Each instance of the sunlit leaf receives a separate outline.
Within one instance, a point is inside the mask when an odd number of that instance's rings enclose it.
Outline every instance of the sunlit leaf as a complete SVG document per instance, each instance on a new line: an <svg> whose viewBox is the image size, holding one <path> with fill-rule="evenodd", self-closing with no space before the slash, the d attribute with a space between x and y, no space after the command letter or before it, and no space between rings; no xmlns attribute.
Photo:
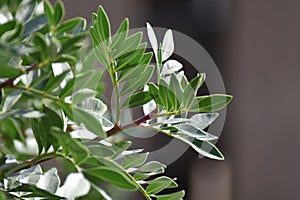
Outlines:
<svg viewBox="0 0 300 200"><path fill-rule="evenodd" d="M153 29L149 23L146 23L147 29L148 38L150 42L151 45L157 59L158 54L157 49L158 51L158 43Z"/></svg>
<svg viewBox="0 0 300 200"><path fill-rule="evenodd" d="M161 48L162 54L162 61L164 61L168 59L173 53L174 49L174 45L173 34L171 30L169 28L165 34L162 44Z"/></svg>
<svg viewBox="0 0 300 200"><path fill-rule="evenodd" d="M7 111L11 109L17 102L21 97L23 93L23 91L21 90L17 90L13 92L8 95L5 99L2 107L2 111Z"/></svg>

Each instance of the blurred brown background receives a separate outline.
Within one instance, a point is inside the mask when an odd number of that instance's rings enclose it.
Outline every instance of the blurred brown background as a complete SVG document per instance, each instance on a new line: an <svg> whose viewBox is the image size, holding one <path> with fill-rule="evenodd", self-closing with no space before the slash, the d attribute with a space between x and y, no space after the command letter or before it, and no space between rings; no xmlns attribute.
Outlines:
<svg viewBox="0 0 300 200"><path fill-rule="evenodd" d="M299 120L300 84L299 74L300 70L300 22L300 1L292 0L266 0L262 1L248 0L128 0L104 0L100 1L94 0L84 1L64 0L67 11L67 17L80 15L90 20L92 12L96 10L101 3L108 12L114 31L124 17L129 17L132 28L145 26L146 21L151 22L153 26L171 28L188 35L197 40L209 53L216 63L223 77L227 93L234 95L234 100L228 108L226 123L218 145L226 157L226 161L220 162L204 159L197 159L197 155L193 151L189 151L177 161L170 166L167 172L171 176L177 176L181 188L186 189L188 194L186 199L195 200L279 200L283 199L292 200L300 199L300 172L300 158L298 154L300 146Z"/></svg>

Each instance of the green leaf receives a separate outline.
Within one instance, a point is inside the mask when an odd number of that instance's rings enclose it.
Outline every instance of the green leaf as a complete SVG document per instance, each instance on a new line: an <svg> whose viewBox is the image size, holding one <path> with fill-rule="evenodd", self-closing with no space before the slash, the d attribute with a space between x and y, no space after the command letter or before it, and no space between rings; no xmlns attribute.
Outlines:
<svg viewBox="0 0 300 200"><path fill-rule="evenodd" d="M134 34L129 37L118 47L116 49L113 53L113 59L117 59L125 56L135 51L139 48L138 47L142 39L142 32L139 32Z"/></svg>
<svg viewBox="0 0 300 200"><path fill-rule="evenodd" d="M25 195L23 196L24 198L27 197L42 197L55 200L59 200L62 198L58 196L57 196L46 191L47 190L40 189L33 185L26 184L22 184L22 185L17 187L10 190L10 192L30 192L30 194L29 195Z"/></svg>
<svg viewBox="0 0 300 200"><path fill-rule="evenodd" d="M75 121L75 122L80 123L78 124L83 123L86 127L86 128L95 134L102 138L104 138L106 137L106 133L103 130L101 124L94 115L90 113L79 108L75 108L73 109L73 113Z"/></svg>
<svg viewBox="0 0 300 200"><path fill-rule="evenodd" d="M121 108L121 109L132 108L144 105L145 104L151 100L152 100L152 97L149 92L145 91L143 92L139 92L132 95L131 95L127 101L125 101Z"/></svg>
<svg viewBox="0 0 300 200"><path fill-rule="evenodd" d="M101 70L90 70L92 71L87 71L83 74L77 75L73 90L76 91L80 90L84 88L87 88L95 91L99 84L99 82L101 78L103 75L103 71Z"/></svg>
<svg viewBox="0 0 300 200"><path fill-rule="evenodd" d="M45 1L44 2L44 11L48 19L51 26L54 26L55 24L55 15L54 10L51 4L48 0L47 0Z"/></svg>
<svg viewBox="0 0 300 200"><path fill-rule="evenodd" d="M201 141L190 137L178 136L174 136L174 135L172 136L188 144L195 150L200 154L206 157L213 159L220 160L224 160L224 156L222 154L217 148L217 147L208 141Z"/></svg>
<svg viewBox="0 0 300 200"><path fill-rule="evenodd" d="M108 68L111 62L109 58L107 49L104 43L99 41L99 40L96 34L96 30L93 28L90 29L90 34L93 41L93 44L95 53L97 60L107 68Z"/></svg>
<svg viewBox="0 0 300 200"><path fill-rule="evenodd" d="M57 29L57 33L60 33L67 32L71 31L80 24L83 19L80 17L75 17L77 18L73 18L65 21L58 25Z"/></svg>
<svg viewBox="0 0 300 200"><path fill-rule="evenodd" d="M88 98L94 97L95 95L95 91L87 88L82 88L84 89L81 89L76 92L72 95L72 100L73 104L77 104L83 101Z"/></svg>
<svg viewBox="0 0 300 200"><path fill-rule="evenodd" d="M126 69L121 71L121 72L118 78L118 82L120 82L134 78L144 73L144 72L148 66L151 60L153 54L150 52L151 53L146 53L144 54L142 59L139 61L138 65L133 68Z"/></svg>
<svg viewBox="0 0 300 200"><path fill-rule="evenodd" d="M63 55L60 55L54 59L54 62L62 63L63 62L67 62L72 65L76 65L75 64L77 61L76 57L69 55L65 54L61 54Z"/></svg>
<svg viewBox="0 0 300 200"><path fill-rule="evenodd" d="M182 98L183 102L183 106L185 110L190 110L195 101L196 93L194 89L193 88L189 82L184 88L184 90Z"/></svg>
<svg viewBox="0 0 300 200"><path fill-rule="evenodd" d="M88 98L84 100L77 104L75 105L78 107L84 110L89 112L99 114L97 115L103 116L107 110L107 106L100 100L96 98Z"/></svg>
<svg viewBox="0 0 300 200"><path fill-rule="evenodd" d="M158 195L154 196L158 199L156 200L182 200L185 194L185 192L184 191L180 191L178 192L177 192L165 195Z"/></svg>
<svg viewBox="0 0 300 200"><path fill-rule="evenodd" d="M91 185L91 189L88 194L82 197L81 197L75 199L79 200L94 199L96 197L100 200L112 200L112 198L107 194L105 190L99 187L95 184L92 183Z"/></svg>
<svg viewBox="0 0 300 200"><path fill-rule="evenodd" d="M181 86L183 89L189 84L187 79L185 75L183 75L182 79L180 81Z"/></svg>
<svg viewBox="0 0 300 200"><path fill-rule="evenodd" d="M47 25L48 21L47 16L43 14L44 15L40 15L32 19L25 24L24 32L23 33L22 38L24 38L28 36L28 35L37 31L41 29L45 26Z"/></svg>
<svg viewBox="0 0 300 200"><path fill-rule="evenodd" d="M57 150L58 148L57 142L54 137L51 137L50 133L52 128L56 126L59 130L63 130L64 124L64 123L61 116L51 109L45 106L44 105L43 111L45 114L45 115L41 120L39 124L39 131L41 131L37 134L41 134L43 138L43 143L46 151L50 148L51 144L54 148L54 150Z"/></svg>
<svg viewBox="0 0 300 200"><path fill-rule="evenodd" d="M111 49L115 49L114 48L119 46L124 42L127 37L128 33L129 23L128 18L125 18L121 24L119 28L113 38L112 43L110 47Z"/></svg>
<svg viewBox="0 0 300 200"><path fill-rule="evenodd" d="M159 87L159 99L161 99L157 102L161 102L163 107L167 110L165 111L178 111L179 107L180 107L180 103L176 96L175 95L173 91L172 91L167 87L161 84L157 87ZM160 81L163 82L163 80Z"/></svg>
<svg viewBox="0 0 300 200"><path fill-rule="evenodd" d="M65 86L61 91L59 95L60 99L62 99L67 96L71 95L73 91L73 87L75 83L75 79L76 80L74 77L73 79L69 80Z"/></svg>
<svg viewBox="0 0 300 200"><path fill-rule="evenodd" d="M54 7L55 17L55 24L57 24L63 19L65 14L65 10L64 5L61 0L60 0L58 1L57 1Z"/></svg>
<svg viewBox="0 0 300 200"><path fill-rule="evenodd" d="M181 104L183 96L183 90L178 80L174 74L171 74L169 86L169 88L175 95L180 102L180 104Z"/></svg>
<svg viewBox="0 0 300 200"><path fill-rule="evenodd" d="M7 22L1 25L0 33L0 37L5 33L14 29L16 25L16 21L10 21L8 22Z"/></svg>
<svg viewBox="0 0 300 200"><path fill-rule="evenodd" d="M45 153L49 149L51 145L52 145L55 151L59 148L59 146L56 139L50 134L53 128L55 127L60 130L64 130L63 129L64 124L62 119L61 116L51 109L45 106L44 105L43 110L44 116L36 120L31 120L32 129L35 137L38 144L39 149L39 153L41 153L44 147Z"/></svg>
<svg viewBox="0 0 300 200"><path fill-rule="evenodd" d="M98 157L100 156L96 157L98 161L99 160L101 163L101 164L113 170L120 171L120 172L124 171L124 170L121 165L112 159L111 158L103 157Z"/></svg>
<svg viewBox="0 0 300 200"><path fill-rule="evenodd" d="M22 142L24 142L24 137L19 124L16 120L8 118L4 118L6 119L0 120L1 127L0 125L0 130L1 134L5 134L7 136L12 139L16 139Z"/></svg>
<svg viewBox="0 0 300 200"><path fill-rule="evenodd" d="M115 152L111 149L108 147L104 145L102 145L97 142L88 142L86 143L85 144L85 145L88 149L91 154L96 157L110 157L116 154L115 153Z"/></svg>
<svg viewBox="0 0 300 200"><path fill-rule="evenodd" d="M163 170L167 167L165 165L159 162L155 161L151 161L147 163L138 169L139 171L144 172L150 173Z"/></svg>
<svg viewBox="0 0 300 200"><path fill-rule="evenodd" d="M8 95L5 99L2 107L2 111L7 111L11 109L17 102L21 97L23 93L23 91L19 90L17 90L13 92Z"/></svg>
<svg viewBox="0 0 300 200"><path fill-rule="evenodd" d="M66 75L71 71L67 70L65 71L59 75L57 76L52 76L47 83L47 84L44 89L44 93L45 91L46 93L51 91L57 88L63 80L65 80Z"/></svg>
<svg viewBox="0 0 300 200"><path fill-rule="evenodd" d="M46 39L43 34L39 33L36 33L33 38L34 45L38 48L40 54L38 60L38 61L42 61L47 59L50 56L48 52L49 52L50 46L49 42Z"/></svg>
<svg viewBox="0 0 300 200"><path fill-rule="evenodd" d="M164 176L160 177L150 181L148 181L148 185L146 189L147 193L150 194L156 194L160 192L165 189L170 188L174 188L178 187L177 183L172 179L168 177Z"/></svg>
<svg viewBox="0 0 300 200"><path fill-rule="evenodd" d="M206 78L206 77L205 73L201 73L199 74L194 78L190 81L190 85L193 89L195 92L196 94L198 90L200 87L201 87L204 82Z"/></svg>
<svg viewBox="0 0 300 200"><path fill-rule="evenodd" d="M117 171L107 167L99 167L97 168L84 170L84 172L83 172L87 178L91 177L92 176L96 177L112 184L120 188L128 190L136 190L137 188L137 186L125 175L121 172Z"/></svg>
<svg viewBox="0 0 300 200"><path fill-rule="evenodd" d="M98 11L96 16L97 17L93 19L94 24L94 28L96 32L96 38L99 42L100 43L104 42L106 44L106 48L108 46L110 38L111 33L109 20L108 19L107 15L102 6L100 6L98 7ZM95 38L93 38L93 42L96 43ZM95 20L96 18L96 22Z"/></svg>
<svg viewBox="0 0 300 200"><path fill-rule="evenodd" d="M19 41L18 40L19 36L22 34L23 30L23 24L17 24L14 29L15 30L5 33L2 37L8 42L13 42L15 40Z"/></svg>
<svg viewBox="0 0 300 200"><path fill-rule="evenodd" d="M140 47L130 54L124 57L119 59L118 63L115 69L116 71L123 70L124 70L138 66L139 62L142 59L146 46L145 42L144 44L140 45Z"/></svg>
<svg viewBox="0 0 300 200"><path fill-rule="evenodd" d="M66 156L71 155L76 165L77 164L84 163L87 158L88 160L88 151L85 146L82 145L78 140L74 139L67 133L65 133L55 128L51 130L51 134L56 138L61 146L63 151Z"/></svg>
<svg viewBox="0 0 300 200"><path fill-rule="evenodd" d="M8 65L8 63L2 62L0 59L0 65L1 63L0 70L0 78L13 78L21 75L22 73L23 75L23 71L19 69Z"/></svg>
<svg viewBox="0 0 300 200"><path fill-rule="evenodd" d="M40 130L39 129L39 121L36 119L31 119L31 127L35 138L38 146L39 152L39 154L41 154L43 150L43 139L42 134L39 134Z"/></svg>
<svg viewBox="0 0 300 200"><path fill-rule="evenodd" d="M169 127L163 127L159 130L164 131L177 132L179 129L175 127L171 126L167 126Z"/></svg>
<svg viewBox="0 0 300 200"><path fill-rule="evenodd" d="M121 93L121 95L125 94L129 92L131 92L144 87L149 81L152 75L154 68L154 66L150 66L148 67L147 67L143 74L140 75L140 76L133 79L129 80L124 84L123 89Z"/></svg>
<svg viewBox="0 0 300 200"><path fill-rule="evenodd" d="M81 49L82 43L77 43L79 42L84 38L85 34L86 33L79 33L70 37L66 36L66 37L59 38L59 40L61 43L62 48L60 52L58 53L63 54L69 54L74 51L79 50L80 47Z"/></svg>
<svg viewBox="0 0 300 200"><path fill-rule="evenodd" d="M141 165L146 161L149 154L150 153L138 153L140 154L126 155L124 158L123 165L122 165L125 169L133 167L136 167Z"/></svg>
<svg viewBox="0 0 300 200"><path fill-rule="evenodd" d="M193 112L214 112L220 110L230 103L229 102L232 100L232 96L231 95L217 94L212 94L214 95L210 95L197 97L196 102L190 107L190 111Z"/></svg>

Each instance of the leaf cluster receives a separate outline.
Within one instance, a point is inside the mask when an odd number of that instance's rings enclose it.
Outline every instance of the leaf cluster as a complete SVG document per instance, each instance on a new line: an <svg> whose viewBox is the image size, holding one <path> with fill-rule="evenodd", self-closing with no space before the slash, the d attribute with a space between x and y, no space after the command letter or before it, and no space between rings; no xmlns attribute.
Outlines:
<svg viewBox="0 0 300 200"><path fill-rule="evenodd" d="M142 41L142 32L129 34L129 20L124 19L116 33L112 34L108 17L101 5L94 14L91 26L86 26L86 20L80 17L64 20L65 9L61 0L52 5L49 1L28 0L28 1L14 0L0 2L0 12L4 16L0 29L0 195L1 199L28 199L33 198L52 199L71 198L84 199L112 199L108 187L112 187L130 191L139 190L145 198L162 200L171 199L183 199L184 191L176 191L167 194L162 190L177 188L178 186L174 179L163 175L166 166L160 162L147 160L148 154L141 149L130 149L131 141L114 142L118 134L125 130L141 127L154 129L161 133L182 141L188 144L200 154L213 159L221 160L225 158L213 143L218 138L204 130L219 116L216 112L225 107L232 100L230 95L217 94L197 96L198 91L205 81L205 73L200 73L189 82L185 76L180 62L169 59L174 50L172 30L167 31L162 43L158 43L153 28L147 23L147 32L154 53L147 51L147 43ZM102 100L102 83L103 71L92 67L96 60L106 69L114 86L116 109L112 110L114 118L110 117L107 106ZM67 178L62 185L57 168L48 169L39 164L54 159L72 167L66 174ZM143 108L145 116L131 124L124 123L120 117L122 111L137 107ZM93 51L84 59L81 54L86 55L85 38L90 35ZM155 71L158 77L157 83L152 82ZM43 13L38 9L43 6ZM155 58L155 64L150 62Z"/></svg>

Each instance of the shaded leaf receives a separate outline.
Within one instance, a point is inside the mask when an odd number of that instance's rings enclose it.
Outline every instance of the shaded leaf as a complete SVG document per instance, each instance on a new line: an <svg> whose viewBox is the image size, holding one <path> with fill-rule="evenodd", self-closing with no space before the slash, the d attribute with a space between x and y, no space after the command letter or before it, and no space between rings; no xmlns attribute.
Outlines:
<svg viewBox="0 0 300 200"><path fill-rule="evenodd" d="M142 32L139 32L134 34L129 37L118 47L116 49L113 53L113 59L117 59L121 57L129 54L136 51L137 48L138 50L138 47L141 41L142 37Z"/></svg>
<svg viewBox="0 0 300 200"><path fill-rule="evenodd" d="M95 134L102 138L104 138L106 137L106 133L103 130L101 124L94 115L90 113L79 108L75 108L73 109L73 113L75 121L75 122L84 124L88 130L89 130Z"/></svg>
<svg viewBox="0 0 300 200"><path fill-rule="evenodd" d="M203 96L197 97L197 98L194 104L190 107L190 111L195 112L214 112L220 110L226 106L232 100L232 96L230 95L218 94L214 94L212 95Z"/></svg>
<svg viewBox="0 0 300 200"><path fill-rule="evenodd" d="M138 153L140 154L126 155L124 158L123 164L122 166L127 169L127 168L140 166L141 165L146 161L149 154L150 153Z"/></svg>
<svg viewBox="0 0 300 200"><path fill-rule="evenodd" d="M190 137L178 136L173 136L176 138L188 144L195 150L200 154L206 157L213 159L220 160L224 160L224 156L222 154L217 148L216 146L211 143L207 141L201 141Z"/></svg>
<svg viewBox="0 0 300 200"><path fill-rule="evenodd" d="M152 96L148 93L150 92L143 91L145 92L134 93L136 94L131 95L127 101L125 101L121 108L121 109L132 108L144 105L145 104L151 100L152 100Z"/></svg>
<svg viewBox="0 0 300 200"><path fill-rule="evenodd" d="M107 167L99 167L97 168L84 170L84 172L83 172L88 178L92 176L99 178L112 184L120 188L128 190L136 190L137 188L137 186L125 175L121 172L117 171Z"/></svg>
<svg viewBox="0 0 300 200"><path fill-rule="evenodd" d="M143 74L140 75L140 76L133 79L129 80L124 84L123 89L121 93L121 95L125 94L126 93L134 91L141 88L145 86L146 83L148 83L151 77L154 70L154 66L150 66L148 67L147 67Z"/></svg>
<svg viewBox="0 0 300 200"><path fill-rule="evenodd" d="M62 23L58 25L57 29L57 33L60 33L67 32L71 31L80 24L83 19L81 17L77 17L75 18L74 18L67 20Z"/></svg>
<svg viewBox="0 0 300 200"><path fill-rule="evenodd" d="M40 15L32 19L25 24L24 32L23 33L22 37L24 38L28 36L28 35L37 31L44 27L48 23L48 19L47 19L46 15L42 14L44 15Z"/></svg>
<svg viewBox="0 0 300 200"><path fill-rule="evenodd" d="M165 195L158 195L154 196L158 199L156 200L182 200L185 194L185 192L184 191L180 191L178 192L177 192Z"/></svg>
<svg viewBox="0 0 300 200"><path fill-rule="evenodd" d="M155 161L151 161L147 163L138 169L139 171L143 172L147 172L147 173L151 172L155 172L161 170L161 169L165 169L166 167L165 165L159 162Z"/></svg>
<svg viewBox="0 0 300 200"><path fill-rule="evenodd" d="M65 10L64 5L61 0L60 0L58 1L57 1L54 7L55 17L55 24L57 24L63 19L65 14Z"/></svg>
<svg viewBox="0 0 300 200"><path fill-rule="evenodd" d="M122 22L119 28L113 38L112 43L110 47L111 49L115 49L114 48L119 46L124 42L127 37L128 33L129 23L128 18L125 18Z"/></svg>
<svg viewBox="0 0 300 200"><path fill-rule="evenodd" d="M177 183L172 179L168 177L164 176L157 178L153 180L147 182L148 184L146 190L148 194L156 194L165 189L170 188L174 188L178 187Z"/></svg>

